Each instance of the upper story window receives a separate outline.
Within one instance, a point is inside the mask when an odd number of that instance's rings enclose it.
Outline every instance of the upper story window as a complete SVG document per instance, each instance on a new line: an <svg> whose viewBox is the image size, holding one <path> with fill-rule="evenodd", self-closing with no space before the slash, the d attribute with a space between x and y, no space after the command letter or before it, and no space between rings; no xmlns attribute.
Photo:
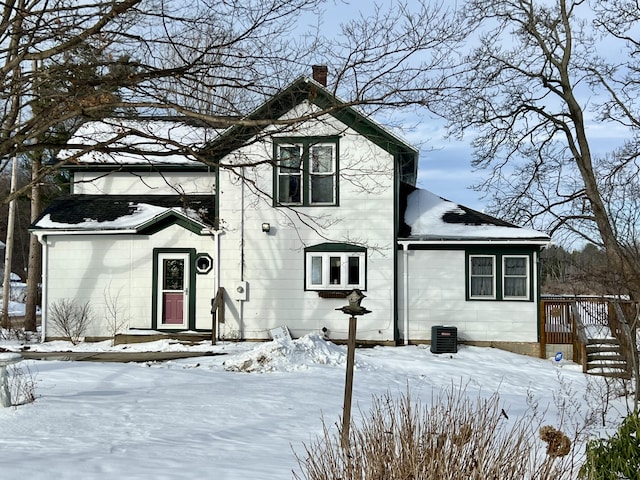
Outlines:
<svg viewBox="0 0 640 480"><path fill-rule="evenodd" d="M299 205L303 206L322 205L338 205L338 138L316 138L274 139L274 151L276 163L274 184L276 204L284 205Z"/></svg>
<svg viewBox="0 0 640 480"><path fill-rule="evenodd" d="M531 300L531 281L532 273L531 268L530 255L506 254L469 254L468 259L468 298L482 300Z"/></svg>

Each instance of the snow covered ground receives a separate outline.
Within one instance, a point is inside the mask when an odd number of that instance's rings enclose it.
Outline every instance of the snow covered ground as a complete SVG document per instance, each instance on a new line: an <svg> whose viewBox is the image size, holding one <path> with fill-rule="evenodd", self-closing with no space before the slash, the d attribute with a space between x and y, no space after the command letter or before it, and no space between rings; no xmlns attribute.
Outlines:
<svg viewBox="0 0 640 480"><path fill-rule="evenodd" d="M7 308L9 316L22 316L25 312L24 298L26 294L26 283L20 282L17 274L11 273L10 293L9 297L8 308ZM2 312L2 306L3 292L2 285L0 285L0 315Z"/></svg>
<svg viewBox="0 0 640 480"><path fill-rule="evenodd" d="M293 451L302 453L304 443L308 444L322 432L322 418L329 427L339 424L342 411L345 374L346 349L312 335L295 340L260 343L225 343L185 347L163 341L126 347L135 351L184 348L216 351L222 355L156 363L106 363L28 360L21 363L36 377L36 402L0 410L1 478L57 479L155 479L278 480L292 478L292 470L299 471ZM352 419L357 423L367 413L373 396L404 394L409 387L412 398L428 404L441 389L464 387L470 396L498 394L511 423L524 414L530 401L538 401L541 411L548 408L545 423L569 430L566 421L581 424L590 407L602 407L597 377L583 375L576 364L537 359L488 348L460 346L458 353L434 355L426 346L359 348L356 353ZM32 348L110 350L110 342L74 347L63 341ZM627 408L619 401L610 407L609 416L620 418ZM570 414L561 426L557 405L561 402L575 405L563 413ZM0 346L14 350L19 346L14 342L2 342Z"/></svg>

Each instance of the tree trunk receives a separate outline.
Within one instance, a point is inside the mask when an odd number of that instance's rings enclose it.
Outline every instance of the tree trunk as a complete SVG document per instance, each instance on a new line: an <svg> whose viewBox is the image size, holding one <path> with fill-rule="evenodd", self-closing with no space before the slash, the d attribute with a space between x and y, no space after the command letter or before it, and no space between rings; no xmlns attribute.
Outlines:
<svg viewBox="0 0 640 480"><path fill-rule="evenodd" d="M574 95L574 87L570 79L570 53L572 49L572 37L567 33L565 55L557 61L562 87L562 98L569 109L569 115L574 125L573 138L571 133L566 133L568 144L585 186L585 192L589 201L594 220L597 226L611 268L620 274L631 298L636 301L640 300L640 282L637 277L640 272L640 265L635 258L631 258L615 232L613 222L609 215L596 178L582 107ZM567 32L570 32L568 15L566 11L565 2L561 2L563 10L562 18L567 27Z"/></svg>
<svg viewBox="0 0 640 480"><path fill-rule="evenodd" d="M11 321L9 315L9 306L11 290L10 286L11 284L12 258L14 231L15 207L15 198L9 202L9 212L7 222L7 229L5 251L5 260L3 286L2 311L2 317L1 326L6 329L11 329ZM14 156L12 164L10 194L15 193L16 187L17 166L18 158Z"/></svg>
<svg viewBox="0 0 640 480"><path fill-rule="evenodd" d="M41 281L41 246L36 236L31 234L29 244L29 254L27 276L26 303L24 326L26 331L33 332L37 331L37 308L39 301L39 285ZM31 222L34 222L41 212L40 185L38 178L41 168L41 159L38 153L33 158L31 167L32 171L31 200Z"/></svg>

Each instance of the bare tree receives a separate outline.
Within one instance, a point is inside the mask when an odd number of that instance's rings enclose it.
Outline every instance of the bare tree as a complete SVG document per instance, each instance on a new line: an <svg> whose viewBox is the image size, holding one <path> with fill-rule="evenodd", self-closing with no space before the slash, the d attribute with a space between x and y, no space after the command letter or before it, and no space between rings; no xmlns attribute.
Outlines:
<svg viewBox="0 0 640 480"><path fill-rule="evenodd" d="M24 327L26 331L34 332L37 331L37 308L40 304L39 299L39 288L42 268L41 263L41 247L38 240L34 235L30 235L29 240L29 251L27 271L27 283L25 303L25 310ZM31 188L30 220L34 223L41 211L41 194L40 183L37 179L42 167L40 156L33 157L31 168L33 182Z"/></svg>
<svg viewBox="0 0 640 480"><path fill-rule="evenodd" d="M23 184L14 195L4 195L3 203L12 197L31 194L33 219L39 212L39 189L45 179L62 164L55 157L81 123L110 116L187 116L218 128L241 124L258 132L277 118L248 119L245 115L299 75L307 73L314 62L328 64L332 72L332 88L346 100L342 104L326 106L327 111L358 105L370 112L387 106L426 105L440 84L431 71L446 66L448 49L442 47L460 36L461 28L442 6L422 0L409 7L406 2L395 2L385 8L375 6L371 12L342 25L340 31L326 31L321 14L324 0L242 0L181 2L177 0L91 0L82 4L60 0L14 0L4 5L0 29L0 173L5 169L12 156L33 159L31 182ZM32 240L30 248L29 289L26 328L35 330L35 308L39 272L37 267L39 246ZM109 149L119 136L108 142L77 145L76 155L64 160L70 163L89 149ZM209 163L212 151L195 157ZM174 148L194 154L190 148L174 143ZM282 121L282 129L300 119Z"/></svg>
<svg viewBox="0 0 640 480"><path fill-rule="evenodd" d="M74 299L65 298L51 304L51 319L57 333L62 335L75 345L79 343L95 318L89 303L80 304Z"/></svg>
<svg viewBox="0 0 640 480"><path fill-rule="evenodd" d="M103 117L106 111L131 115L135 112L151 113L209 115L219 120L250 106L251 95L234 96L232 92L251 92L262 95L272 93L278 86L276 80L293 63L286 58L299 58L283 37L293 19L303 11L317 7L318 0L199 2L190 5L170 0L126 0L115 2L92 1L81 5L57 0L53 2L19 0L6 5L0 25L0 80L3 84L0 103L3 112L0 135L0 169L5 168L8 157L22 152L45 148L59 148L67 140L56 134L62 125L71 128L84 121Z"/></svg>
<svg viewBox="0 0 640 480"><path fill-rule="evenodd" d="M103 118L106 112L130 117L136 115L190 116L220 127L242 124L259 128L274 122L277 118L247 119L247 114L301 74L309 74L310 64L327 63L332 73L331 88L345 100L342 104L327 106L327 110L357 105L374 109L426 103L439 84L430 71L445 66L448 50L441 47L460 35L460 29L446 9L423 0L409 8L405 2L395 2L384 9L375 6L371 13L343 25L340 31L325 31L320 15L321 0L231 0L223 2L198 1L187 5L176 0L122 0L115 2L92 1L79 5L57 0L51 2L18 0L7 5L0 26L0 80L3 84L0 102L3 113L0 140L0 169L4 168L8 156L28 150L60 148L66 140L57 134L62 126L70 130L84 121ZM296 118L282 122L295 124Z"/></svg>
<svg viewBox="0 0 640 480"><path fill-rule="evenodd" d="M116 345L115 344L117 334L128 327L130 320L129 312L125 305L123 305L120 299L122 288L113 293L111 289L111 283L105 287L103 292L104 300L104 308L103 317L110 333L112 338L112 345Z"/></svg>
<svg viewBox="0 0 640 480"><path fill-rule="evenodd" d="M534 225L560 237L563 232L604 247L610 264L633 297L640 300L640 263L635 251L636 240L635 231L638 195L628 187L638 182L637 149L639 126L636 115L638 87L636 44L625 39L624 31L632 38L640 9L638 2L595 2L596 10L584 0L555 0L549 3L530 0L468 0L460 13L459 21L467 26L469 44L476 45L460 56L458 65L446 78L439 110L447 119L453 135L472 133L474 151L473 166L487 173L485 180L475 187L493 196L492 209L515 221ZM606 155L594 154L593 136L597 134L598 124L603 128L624 127L628 142ZM600 55L608 49L627 49L627 55ZM611 26L605 19L610 17L620 20Z"/></svg>
<svg viewBox="0 0 640 480"><path fill-rule="evenodd" d="M15 224L14 241L14 249L12 259L12 272L21 276L21 280L23 280L22 275L25 271L27 256L27 250L24 248L29 242L27 229L30 223L29 214L29 200L23 195L16 198ZM17 174L17 188L21 188L30 182L28 172L25 168L24 162L18 161L17 165L18 169ZM4 198L10 194L10 172L6 172L0 175L0 198ZM8 209L6 207L0 209L0 240L5 241L7 232L8 216Z"/></svg>

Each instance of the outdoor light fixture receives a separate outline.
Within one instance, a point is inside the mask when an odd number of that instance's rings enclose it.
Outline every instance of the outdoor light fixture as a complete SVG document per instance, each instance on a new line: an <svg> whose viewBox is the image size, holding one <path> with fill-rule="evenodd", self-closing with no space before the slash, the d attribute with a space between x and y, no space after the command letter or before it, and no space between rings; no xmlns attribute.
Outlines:
<svg viewBox="0 0 640 480"><path fill-rule="evenodd" d="M271 228L269 223L262 223L262 232L267 233L269 233Z"/></svg>

